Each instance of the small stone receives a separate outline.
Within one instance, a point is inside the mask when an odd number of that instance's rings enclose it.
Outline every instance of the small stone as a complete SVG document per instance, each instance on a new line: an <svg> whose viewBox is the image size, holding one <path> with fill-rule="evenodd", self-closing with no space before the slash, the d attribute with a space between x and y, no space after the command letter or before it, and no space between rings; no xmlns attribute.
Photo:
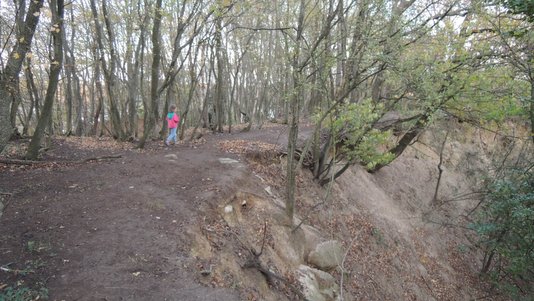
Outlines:
<svg viewBox="0 0 534 301"><path fill-rule="evenodd" d="M229 158L219 158L219 162L223 164L228 164L239 163L239 161Z"/></svg>
<svg viewBox="0 0 534 301"><path fill-rule="evenodd" d="M227 205L224 209L225 213L231 213L233 210L233 206L231 205Z"/></svg>

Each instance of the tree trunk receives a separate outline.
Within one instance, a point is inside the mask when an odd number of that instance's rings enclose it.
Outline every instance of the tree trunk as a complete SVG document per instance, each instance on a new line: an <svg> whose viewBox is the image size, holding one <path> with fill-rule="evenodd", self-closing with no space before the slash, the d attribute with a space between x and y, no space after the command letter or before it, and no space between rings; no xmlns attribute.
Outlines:
<svg viewBox="0 0 534 301"><path fill-rule="evenodd" d="M301 0L300 2L297 33L296 42L292 64L293 70L293 95L290 100L290 108L291 118L288 139L287 172L286 197L286 213L291 225L293 222L295 201L296 177L297 170L296 169L295 154L298 135L299 116L300 106L299 107L302 86L301 85L302 70L300 67L300 48L303 37L303 33L305 9L306 0Z"/></svg>
<svg viewBox="0 0 534 301"><path fill-rule="evenodd" d="M112 41L110 41L111 45L110 50L111 59L110 60L110 68L108 68L107 61L104 52L105 46L104 48L102 33L102 28L99 19L97 8L94 0L91 0L90 3L95 25L96 40L98 45L99 60L102 66L104 77L106 84L106 88L109 99L110 107L110 120L112 124L113 134L116 138L124 139L125 135L121 124L119 111L117 107L115 95L115 66L116 62L114 46ZM104 19L106 23L109 38L113 40L113 33L112 33L107 10L106 0L102 1L104 13Z"/></svg>
<svg viewBox="0 0 534 301"><path fill-rule="evenodd" d="M216 22L216 27L215 40L217 67L216 86L215 101L217 124L217 131L221 133L223 132L223 126L224 116L223 112L224 94L224 79L223 70L222 39L221 35L222 27L222 21L219 17Z"/></svg>
<svg viewBox="0 0 534 301"><path fill-rule="evenodd" d="M153 56L151 74L151 86L150 95L151 99L147 103L147 107L145 113L145 117L144 132L139 144L140 149L144 147L147 139L152 136L152 133L155 127L155 118L154 116L158 99L158 91L160 68L161 58L160 35L160 29L162 17L162 13L161 8L162 4L162 0L157 0L156 4L154 22L152 34Z"/></svg>
<svg viewBox="0 0 534 301"><path fill-rule="evenodd" d="M92 135L97 135L99 121L102 122L102 128L103 126L104 120L100 117L102 113L103 109L103 90L102 85L100 79L100 64L98 63L98 59L96 53L96 48L95 51L95 64L93 81L95 81L94 85L95 89L93 96L93 100L96 94L97 101L96 108L94 112L93 119L93 126L91 132Z"/></svg>
<svg viewBox="0 0 534 301"><path fill-rule="evenodd" d="M14 131L13 136L18 136L20 135L17 128L16 123L16 119L18 114L18 110L22 100L20 92L20 84L18 74L15 81L13 85L15 88L13 95L11 104L10 119L11 124ZM15 20L16 28L16 32L17 36L22 36L23 32L25 12L26 12L26 0L19 0L19 2L13 1L16 6L17 12Z"/></svg>
<svg viewBox="0 0 534 301"><path fill-rule="evenodd" d="M406 133L405 133L396 146L389 151L389 152L393 154L395 159L399 157L425 127L433 113L427 112L421 116L417 121L415 125ZM382 168L388 164L377 164L373 169L369 170L370 173L374 173L378 171Z"/></svg>
<svg viewBox="0 0 534 301"><path fill-rule="evenodd" d="M117 81L116 76L116 67L118 60L115 49L115 38L107 7L107 0L102 0L102 6L104 19L108 35L110 59L110 64L109 69L105 67L105 61L103 61L104 73L106 80L106 86L109 98L110 107L110 119L115 137L121 140L125 140L125 133L121 122L121 118L119 109L118 98L115 90L117 89L116 84ZM105 50L101 47L101 51Z"/></svg>
<svg viewBox="0 0 534 301"><path fill-rule="evenodd" d="M45 101L35 132L31 140L26 156L27 159L33 160L37 159L40 146L46 126L50 122L52 114L53 103L59 80L59 76L61 72L63 59L63 51L62 40L64 5L63 0L50 0L50 7L52 14L53 25L51 31L53 42L53 58L50 65L50 71L49 82L46 94Z"/></svg>
<svg viewBox="0 0 534 301"><path fill-rule="evenodd" d="M531 131L531 136L533 143L534 141L534 77L531 77L530 81L531 87L530 109L530 113Z"/></svg>
<svg viewBox="0 0 534 301"><path fill-rule="evenodd" d="M140 90L137 88L139 83L139 72L141 56L141 52L144 47L145 43L145 21L143 21L140 31L141 31L133 58L134 62L133 65L130 59L128 59L127 69L128 77L128 99L127 101L128 105L129 119L128 136L135 137L137 132L137 121L138 117L137 112L137 105L136 100Z"/></svg>
<svg viewBox="0 0 534 301"><path fill-rule="evenodd" d="M33 113L35 106L39 99L36 87L34 82L33 75L31 69L31 60L29 57L26 61L26 67L24 71L26 79L26 83L30 101L30 106L24 128L22 133L24 136L28 135L29 131L30 124L33 117Z"/></svg>
<svg viewBox="0 0 534 301"><path fill-rule="evenodd" d="M65 67L63 70L66 80L66 84L64 81L64 85L66 86L65 92L67 94L65 95L66 107L66 122L67 122L65 135L68 136L72 134L72 113L73 109L72 100L73 96L72 89L72 62L69 56L66 45L66 41L64 38Z"/></svg>
<svg viewBox="0 0 534 301"><path fill-rule="evenodd" d="M81 136L83 131L83 121L82 117L83 105L83 99L81 94L81 90L80 79L77 73L76 68L76 62L74 53L73 48L74 50L76 31L76 27L72 26L71 30L70 43L70 47L64 35L63 41L65 46L64 50L67 55L66 58L66 62L69 66L68 67L68 74L69 72L72 79L72 84L71 89L73 97L76 103L76 111L75 128L74 132L76 136ZM74 17L74 12L73 7L74 6L70 5L70 18L71 24L75 24ZM71 127L72 125L72 119L71 121Z"/></svg>
<svg viewBox="0 0 534 301"><path fill-rule="evenodd" d="M195 72L196 68L192 66L189 73L190 77L190 87L188 93L186 106L184 110L181 115L181 122L180 120L181 125L179 137L180 141L184 139L186 124L189 113L194 95L198 84L198 79L204 70L205 62L204 56L198 74ZM190 58L190 65L195 66L194 62L196 62L199 54L201 50L197 50L194 57L192 55Z"/></svg>
<svg viewBox="0 0 534 301"><path fill-rule="evenodd" d="M4 149L13 131L13 127L10 118L10 111L11 103L18 86L18 78L23 61L31 46L32 41L40 15L40 10L43 5L43 0L30 1L29 8L25 19L23 28L17 36L16 43L12 50L9 54L5 69L0 74L0 152Z"/></svg>

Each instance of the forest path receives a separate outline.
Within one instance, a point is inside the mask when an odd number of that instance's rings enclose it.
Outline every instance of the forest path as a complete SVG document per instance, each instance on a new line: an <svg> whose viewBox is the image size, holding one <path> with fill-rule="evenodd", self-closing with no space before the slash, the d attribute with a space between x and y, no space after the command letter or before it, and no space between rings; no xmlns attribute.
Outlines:
<svg viewBox="0 0 534 301"><path fill-rule="evenodd" d="M0 191L12 193L0 222L0 267L9 264L9 271L0 271L0 285L15 286L16 281L25 280L23 285L34 288L41 286L48 288L51 300L239 300L238 292L227 289L206 287L199 284L200 270L190 252L192 240L187 230L200 225L205 213L233 194L251 174L239 154L226 153L219 148L219 142L242 139L285 145L287 137L285 126L273 125L267 128L246 133L207 135L207 143L164 147L151 145L151 151L124 150L120 159L80 164L54 164L38 168L19 169L5 166L0 171ZM88 155L67 139L52 146L48 160ZM109 155L118 151L97 149L99 155ZM33 270L24 277L13 270Z"/></svg>

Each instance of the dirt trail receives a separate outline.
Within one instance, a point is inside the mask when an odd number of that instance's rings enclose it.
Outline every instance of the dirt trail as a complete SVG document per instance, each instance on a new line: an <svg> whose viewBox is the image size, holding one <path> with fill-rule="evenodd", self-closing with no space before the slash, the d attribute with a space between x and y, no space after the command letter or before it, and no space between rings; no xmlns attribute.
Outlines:
<svg viewBox="0 0 534 301"><path fill-rule="evenodd" d="M277 126L250 133L210 135L207 143L196 145L178 145L167 148L155 147L149 152L140 152L132 149L123 151L121 159L82 164L53 166L26 170L10 170L5 167L0 172L0 192L12 192L0 222L0 265L9 267L10 271L0 271L0 285L12 286L18 280L23 279L28 286L43 286L48 288L50 300L240 300L238 292L227 289L211 288L199 285L200 270L190 252L192 239L186 230L199 225L208 209L235 192L251 174L240 157L218 150L217 141L240 139L258 139L267 142L285 144L284 127ZM79 156L83 151L67 141L53 147L51 153L65 159ZM24 278L13 270L32 269ZM220 158L230 158L241 162L221 163ZM100 151L99 155L113 153L117 151Z"/></svg>

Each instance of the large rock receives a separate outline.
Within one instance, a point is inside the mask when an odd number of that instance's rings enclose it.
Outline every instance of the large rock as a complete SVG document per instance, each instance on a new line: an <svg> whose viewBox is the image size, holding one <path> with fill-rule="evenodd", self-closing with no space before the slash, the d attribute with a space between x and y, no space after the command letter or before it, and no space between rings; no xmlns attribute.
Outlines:
<svg viewBox="0 0 534 301"><path fill-rule="evenodd" d="M301 225L300 229L303 233L305 238L305 260L308 261L309 254L316 249L317 245L321 243L321 242L325 240L321 237L321 233L315 228L311 226L306 225L302 224L304 225Z"/></svg>
<svg viewBox="0 0 534 301"><path fill-rule="evenodd" d="M299 282L303 288L303 293L308 301L333 301L337 300L337 298L339 287L336 282L335 278L329 274L323 271L315 269L305 265L300 265L298 271L299 278Z"/></svg>
<svg viewBox="0 0 534 301"><path fill-rule="evenodd" d="M322 270L327 271L331 270L335 268L341 264L343 259L343 252L341 244L338 241L333 240L320 243L316 246L315 250L311 251L308 257L308 263Z"/></svg>

